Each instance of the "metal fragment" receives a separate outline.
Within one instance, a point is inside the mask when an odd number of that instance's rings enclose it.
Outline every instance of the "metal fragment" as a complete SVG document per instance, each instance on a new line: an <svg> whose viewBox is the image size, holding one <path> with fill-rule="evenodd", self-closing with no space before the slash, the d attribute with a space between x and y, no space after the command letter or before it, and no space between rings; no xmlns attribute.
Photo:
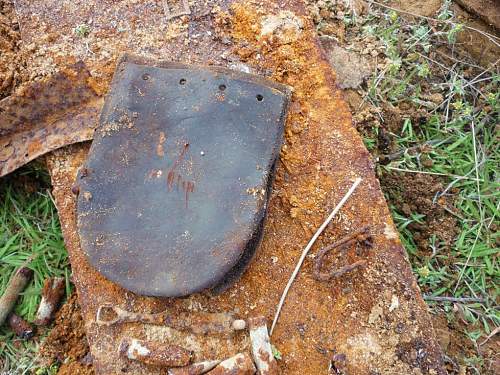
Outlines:
<svg viewBox="0 0 500 375"><path fill-rule="evenodd" d="M96 323L100 325L108 325L139 322L147 324L162 325L170 327L179 330L191 332L195 334L229 334L235 331L244 329L246 325L244 320L235 319L233 315L228 313L212 313L192 311L181 311L177 310L167 311L152 314L148 313L139 313L131 312L110 304L99 306L97 312Z"/></svg>
<svg viewBox="0 0 500 375"><path fill-rule="evenodd" d="M167 371L167 375L199 375L204 374L211 370L221 362L220 360L210 360L206 361L199 362L185 367L172 368Z"/></svg>
<svg viewBox="0 0 500 375"><path fill-rule="evenodd" d="M93 134L102 104L102 100L89 85L90 74L82 62L68 66L54 75L39 81L32 82L21 88L14 94L0 101L0 177L11 172L32 160L48 152L66 145L91 139Z"/></svg>
<svg viewBox="0 0 500 375"><path fill-rule="evenodd" d="M191 360L193 352L176 345L167 345L163 343L154 341L147 341L127 338L122 340L119 346L119 351L120 355L134 361L138 361L148 365L164 367L175 367L186 366Z"/></svg>
<svg viewBox="0 0 500 375"><path fill-rule="evenodd" d="M264 316L249 318L248 323L250 335L251 347L252 355L259 375L278 375L280 372L276 361L273 354L267 327L267 320Z"/></svg>
<svg viewBox="0 0 500 375"><path fill-rule="evenodd" d="M251 375L255 374L256 370L255 366L249 354L245 352L246 353L240 353L234 356L223 361L216 367L207 374L211 375Z"/></svg>
<svg viewBox="0 0 500 375"><path fill-rule="evenodd" d="M346 304L342 288L312 287L306 276L298 279L272 339L286 355L286 375L320 374L325 373L328 357L318 354L314 341L347 355L346 372L353 374L390 373L396 367L407 368L398 358L389 357L398 349L392 339L396 325L404 324L406 333L423 345L417 349L424 357L416 371L446 374L441 361L442 355L434 335L427 307L422 300L376 177L371 159L353 125L348 107L317 41L313 23L306 19L301 1L281 2L236 3L232 9L228 1L191 2L192 14L186 24L179 18L166 23L160 0L144 2L124 0L118 2L53 0L16 0L24 43L32 43L48 52L33 58L43 62L58 56L79 57L87 39L71 38L76 20L93 20L89 44L94 54L86 53L86 60L107 84L114 68L114 59L123 51L123 47L161 58L167 56L170 60L230 66L233 55L228 51L229 59L225 60L221 54L230 47L237 51L243 46L253 54L240 61L254 72L269 73L276 79L294 86L294 97L287 123L287 149L282 152L276 175L263 242L256 253L256 257L241 283L220 296L209 300L203 294L190 297L195 305L200 303L213 311L225 311L230 307L249 312L257 302L259 311L273 311L278 296L297 260L295 256L302 249L311 230L323 220L324 209L337 203L346 186L340 186L347 176L363 176L366 183L352 198L338 223L329 227L328 235L336 235L351 227L370 223L375 240L363 277L353 277L350 297L360 302ZM165 307L161 299L145 298L131 294L102 277L88 262L81 248L76 225L75 202L70 190L77 170L87 158L87 145L74 145L49 155L49 163L54 189L53 195L58 207L66 244L71 257L75 282L94 360L96 374L121 374L125 366L134 375L161 374L161 368L152 373L151 367L120 357L116 349L121 338L138 330L159 332L158 327L138 324L95 326L96 310L100 305L111 302L145 311L155 311ZM282 11L293 13L306 21L299 41L283 46L264 44L255 39L247 26L249 18L257 28L262 17ZM382 299L382 291L404 288L404 307L386 316L387 328L382 331L367 327L360 331L360 318L367 316L372 305ZM248 349L248 342L238 334L231 337L232 351L223 345L209 347L199 336L199 358L223 358ZM372 347L353 345L353 339L360 344L371 338L382 347L381 353L372 353ZM312 320L323 323L308 326L302 336L295 326ZM178 333L179 343L187 347L194 335ZM297 216L289 214L289 197L297 198ZM164 29L168 34L175 27L181 33L166 42ZM401 314L393 315L398 311L412 311L413 320ZM186 300L171 300L174 306L185 306ZM41 35L54 38L50 45ZM272 256L279 256L279 262L270 262Z"/></svg>
<svg viewBox="0 0 500 375"><path fill-rule="evenodd" d="M319 250L319 251L315 258L313 269L313 277L319 281L327 281L333 278L339 277L358 268L366 265L366 260L359 260L337 269L332 269L328 272L322 272L321 269L323 264L324 258L328 252L338 248L341 253L344 253L349 246L354 243L360 243L365 245L371 247L371 237L369 233L369 227L366 226L358 230L357 230L352 233L345 236L336 242Z"/></svg>
<svg viewBox="0 0 500 375"><path fill-rule="evenodd" d="M46 279L42 291L42 298L39 306L37 311L35 323L36 325L45 326L49 325L52 320L61 300L64 295L65 289L65 278L61 277L55 277Z"/></svg>

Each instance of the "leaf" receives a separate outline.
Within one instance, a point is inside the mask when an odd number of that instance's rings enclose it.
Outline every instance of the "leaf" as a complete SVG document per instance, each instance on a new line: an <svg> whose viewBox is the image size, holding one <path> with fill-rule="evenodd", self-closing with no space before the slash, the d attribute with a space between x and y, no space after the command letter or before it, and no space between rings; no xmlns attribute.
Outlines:
<svg viewBox="0 0 500 375"><path fill-rule="evenodd" d="M276 360L280 360L282 359L282 355L280 351L273 345L271 345L273 355Z"/></svg>

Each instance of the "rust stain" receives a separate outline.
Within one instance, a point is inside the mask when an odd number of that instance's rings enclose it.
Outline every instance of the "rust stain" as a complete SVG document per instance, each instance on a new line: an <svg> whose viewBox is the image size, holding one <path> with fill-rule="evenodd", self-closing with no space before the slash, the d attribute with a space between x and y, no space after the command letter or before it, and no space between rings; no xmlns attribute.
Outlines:
<svg viewBox="0 0 500 375"><path fill-rule="evenodd" d="M8 160L14 153L15 149L12 145L10 140L5 140L7 141L2 140L0 144L0 162L4 162Z"/></svg>
<svg viewBox="0 0 500 375"><path fill-rule="evenodd" d="M187 210L188 206L189 198L189 194L194 192L194 182L190 181L188 181L185 186L184 188L185 194L185 207Z"/></svg>
<svg viewBox="0 0 500 375"><path fill-rule="evenodd" d="M189 147L189 143L185 143L180 152L177 158L176 158L168 172L167 177L167 186L169 191L173 190L174 183L176 176L177 175L176 170L179 165L183 160L186 153Z"/></svg>
<svg viewBox="0 0 500 375"><path fill-rule="evenodd" d="M181 174L177 172L177 169L182 161L183 161L186 153L189 147L189 143L185 143L181 150L181 151L169 170L167 176L167 185L168 191L173 191L174 185L177 189L181 188L184 193L185 199L185 208L188 209L189 195L194 192L195 185L193 181L188 181L183 178Z"/></svg>
<svg viewBox="0 0 500 375"><path fill-rule="evenodd" d="M162 131L160 131L159 140L159 142L156 149L156 152L159 157L163 157L165 153L163 144L164 144L166 140L166 136L164 132Z"/></svg>

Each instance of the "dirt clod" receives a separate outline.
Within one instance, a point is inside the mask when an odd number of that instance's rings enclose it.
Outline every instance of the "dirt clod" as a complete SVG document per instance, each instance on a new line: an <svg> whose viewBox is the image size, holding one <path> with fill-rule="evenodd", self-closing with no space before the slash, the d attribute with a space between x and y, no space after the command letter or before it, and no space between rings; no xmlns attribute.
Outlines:
<svg viewBox="0 0 500 375"><path fill-rule="evenodd" d="M431 249L429 241L433 235L437 236L441 242L442 249L450 249L458 232L457 219L446 210L453 210L453 196L448 195L435 199L438 193L442 192L446 186L443 183L440 177L436 176L421 174L386 173L380 176L381 186L390 200L396 207L398 211L409 217L413 214L419 214L424 215L423 223L412 222L408 227L412 232L418 248L422 255L431 255Z"/></svg>
<svg viewBox="0 0 500 375"><path fill-rule="evenodd" d="M20 51L21 36L14 7L12 0L0 0L0 99L10 95L21 83L29 79L26 69L26 60L24 55Z"/></svg>
<svg viewBox="0 0 500 375"><path fill-rule="evenodd" d="M330 63L333 67L337 76L337 83L340 88L357 88L372 72L372 65L368 59L354 52L351 52L340 46L336 43L329 39L322 39L321 41L323 46L327 52L327 56Z"/></svg>
<svg viewBox="0 0 500 375"><path fill-rule="evenodd" d="M40 355L45 363L50 364L55 362L62 363L58 375L75 374L89 375L94 374L92 367L88 365L88 361L84 360L87 356L89 352L89 346L85 335L84 322L81 315L80 306L78 305L76 293L73 293L57 314L54 326L44 342L40 350Z"/></svg>

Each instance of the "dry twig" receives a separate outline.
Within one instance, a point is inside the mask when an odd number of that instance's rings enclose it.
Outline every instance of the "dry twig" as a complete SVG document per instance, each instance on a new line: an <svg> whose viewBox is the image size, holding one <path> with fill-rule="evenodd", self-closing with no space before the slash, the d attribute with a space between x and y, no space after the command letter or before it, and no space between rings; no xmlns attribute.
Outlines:
<svg viewBox="0 0 500 375"><path fill-rule="evenodd" d="M468 297L459 297L437 296L433 296L425 295L424 294L423 299L428 301L445 302L452 302L467 303L471 303L475 302L480 303L486 302L486 300L482 298Z"/></svg>
<svg viewBox="0 0 500 375"><path fill-rule="evenodd" d="M42 298L37 312L35 324L38 325L45 326L49 325L52 320L61 300L64 294L65 290L65 279L61 277L55 277L46 279L42 291Z"/></svg>
<svg viewBox="0 0 500 375"><path fill-rule="evenodd" d="M32 270L26 267L21 267L13 276L9 282L4 293L0 299L0 325L2 325L5 321L12 310L20 294L25 288L29 282L33 274Z"/></svg>
<svg viewBox="0 0 500 375"><path fill-rule="evenodd" d="M372 0L370 0L368 4L373 4L380 7L395 11L395 12L408 15L419 18L424 19L435 22L446 23L451 25L455 25L457 23L447 20L442 20L430 17L425 16L410 12L406 11L383 4ZM464 28L474 31L484 36L497 46L500 47L500 43L498 41L500 38L496 36L475 28L471 27L467 25L463 25Z"/></svg>
<svg viewBox="0 0 500 375"><path fill-rule="evenodd" d="M500 333L500 327L496 327L486 338L486 339L482 341L479 345L480 346L484 345L490 339L499 333Z"/></svg>

